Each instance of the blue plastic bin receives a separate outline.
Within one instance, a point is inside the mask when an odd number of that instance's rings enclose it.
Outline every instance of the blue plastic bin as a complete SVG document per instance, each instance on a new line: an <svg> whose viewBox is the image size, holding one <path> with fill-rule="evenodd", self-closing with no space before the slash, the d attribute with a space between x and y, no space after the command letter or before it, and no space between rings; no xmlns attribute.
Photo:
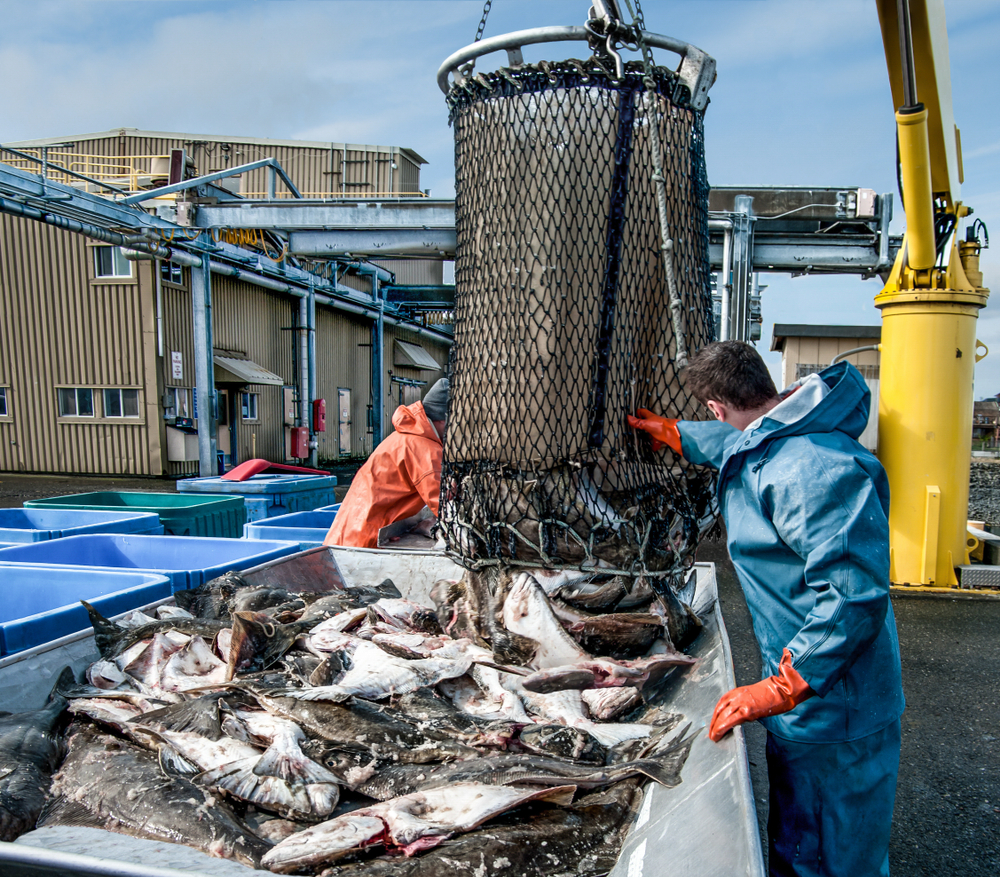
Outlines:
<svg viewBox="0 0 1000 877"><path fill-rule="evenodd" d="M169 580L165 576L137 571L98 571L90 569L8 564L0 572L0 654L6 655L25 650L91 627L88 614L79 601L85 599L104 615L110 617L168 597L171 593Z"/></svg>
<svg viewBox="0 0 1000 877"><path fill-rule="evenodd" d="M180 495L176 493L164 493L140 491L99 491L87 493L31 500L23 504L25 508L102 510L157 513L167 535L184 536L239 538L246 519L246 510L241 496Z"/></svg>
<svg viewBox="0 0 1000 877"><path fill-rule="evenodd" d="M302 551L322 544L337 512L316 510L284 515L244 525L244 539L249 540L296 540Z"/></svg>
<svg viewBox="0 0 1000 877"><path fill-rule="evenodd" d="M0 510L0 543L18 543L44 541L69 536L96 533L129 533L149 535L162 535L163 527L157 514L147 513L79 510L75 509L61 509L13 508Z"/></svg>
<svg viewBox="0 0 1000 877"><path fill-rule="evenodd" d="M39 543L26 544L0 550L0 565L34 563L49 566L89 567L107 570L134 569L166 576L170 580L173 591L195 587L227 571L246 569L296 552L300 549L295 541L257 541L252 543L242 539L162 536L142 536L106 534L68 537Z"/></svg>
<svg viewBox="0 0 1000 877"><path fill-rule="evenodd" d="M178 491L186 493L235 494L244 496L248 523L300 511L310 511L332 502L335 497L334 489L337 484L336 476L260 474L241 482L229 481L216 477L185 479L176 481Z"/></svg>

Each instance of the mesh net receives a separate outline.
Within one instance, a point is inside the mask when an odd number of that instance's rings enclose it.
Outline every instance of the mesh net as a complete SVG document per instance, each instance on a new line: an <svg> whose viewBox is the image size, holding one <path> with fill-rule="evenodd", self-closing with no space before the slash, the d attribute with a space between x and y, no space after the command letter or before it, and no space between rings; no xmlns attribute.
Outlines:
<svg viewBox="0 0 1000 877"><path fill-rule="evenodd" d="M702 114L686 105L686 91L670 70L654 68L656 122L644 112L642 67L633 62L619 82L594 59L510 68L468 79L448 94L456 141L456 318L440 520L450 554L470 569L493 564L557 567L605 566L627 574L680 572L691 565L699 536L715 521L713 473L687 463L669 449L653 452L647 437L628 427L626 415L643 406L670 418L701 419L702 409L679 380L660 241L649 133L651 123L659 125L667 187L669 226L689 352L693 353L713 338L708 260L708 183L705 169Z"/></svg>

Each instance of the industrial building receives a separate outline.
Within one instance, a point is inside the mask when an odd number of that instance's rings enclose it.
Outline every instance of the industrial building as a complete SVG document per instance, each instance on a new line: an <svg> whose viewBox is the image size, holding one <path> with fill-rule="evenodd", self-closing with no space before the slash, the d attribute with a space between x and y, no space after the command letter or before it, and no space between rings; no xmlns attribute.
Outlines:
<svg viewBox="0 0 1000 877"><path fill-rule="evenodd" d="M146 256L20 217L3 214L0 225L0 471L182 476L198 473L197 403L190 267ZM418 180L423 159L412 150L394 147L149 132L125 128L101 133L7 144L35 161L6 153L4 163L36 173L42 160L45 178L92 192L95 186L65 171L134 192L164 184L169 177L171 157L182 156L186 177L223 170L265 157L277 158L303 199L387 199L422 196ZM380 281L429 287L441 285L441 261L396 260L378 269L370 263L339 264L336 284L372 302L372 309L319 299L310 333L315 381L311 396L326 402L326 430L314 433L319 460L366 456L387 429L396 406L418 400L422 388L442 375L451 335L406 319L384 320L384 332L373 332ZM279 290L251 283L239 271L213 277L211 331L217 399L219 455L227 466L255 456L276 461L292 459L291 433L300 418L299 379L302 356L300 299ZM220 198L263 197L269 187L266 167L223 180L216 193ZM280 238L258 232L221 235L244 251L284 264ZM143 206L177 208L173 197ZM382 337L381 356L373 346L375 337Z"/></svg>

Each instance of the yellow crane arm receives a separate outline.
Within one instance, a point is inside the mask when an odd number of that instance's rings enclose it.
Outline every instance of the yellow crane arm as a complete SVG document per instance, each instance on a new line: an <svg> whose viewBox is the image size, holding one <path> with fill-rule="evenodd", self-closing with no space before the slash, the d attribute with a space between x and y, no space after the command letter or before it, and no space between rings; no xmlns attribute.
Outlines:
<svg viewBox="0 0 1000 877"><path fill-rule="evenodd" d="M943 0L908 0L909 18L916 89L916 100L923 104L928 113L927 126L932 190L935 196L947 199L949 206L960 200L963 176L959 130L956 126L953 113L949 53ZM894 107L898 109L905 105L904 65L901 54L898 0L876 0Z"/></svg>

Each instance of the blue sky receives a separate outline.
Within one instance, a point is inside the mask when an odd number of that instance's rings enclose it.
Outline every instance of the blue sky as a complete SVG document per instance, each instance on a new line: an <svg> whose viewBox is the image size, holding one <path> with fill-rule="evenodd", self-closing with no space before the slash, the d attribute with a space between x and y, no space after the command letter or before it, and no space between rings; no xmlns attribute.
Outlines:
<svg viewBox="0 0 1000 877"><path fill-rule="evenodd" d="M453 195L452 136L435 76L442 59L473 40L483 4L464 0L208 2L44 2L4 4L4 26L0 35L0 142L98 131L124 126L155 130L390 144L411 147L427 159L422 185L441 198ZM895 193L893 112L874 0L647 0L643 4L648 29L685 39L717 58L719 75L706 116L708 172L713 185L861 186ZM986 285L996 284L1000 265L1000 66L1000 3L995 0L946 1L956 122L961 129L965 163L963 198L995 233L995 249L984 252ZM880 316L871 302L880 288L877 279L764 277L764 339L758 346L774 369L779 358L767 352L774 322L876 324ZM589 0L494 0L486 36L548 24L582 24ZM993 351L977 368L976 397L1000 391L1000 307L991 304L980 316L979 336ZM529 61L573 54L558 47L525 51ZM897 197L896 231L904 228Z"/></svg>

